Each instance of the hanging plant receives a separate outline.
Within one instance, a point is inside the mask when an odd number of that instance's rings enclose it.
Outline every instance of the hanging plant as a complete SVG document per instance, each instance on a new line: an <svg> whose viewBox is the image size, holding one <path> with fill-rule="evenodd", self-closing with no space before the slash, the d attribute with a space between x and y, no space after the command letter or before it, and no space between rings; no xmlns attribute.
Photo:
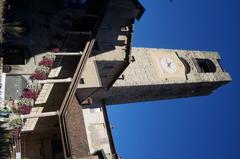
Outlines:
<svg viewBox="0 0 240 159"><path fill-rule="evenodd" d="M31 78L31 79L36 80L43 80L47 79L48 75L49 71L50 73L50 68L45 66L39 66L32 75Z"/></svg>
<svg viewBox="0 0 240 159"><path fill-rule="evenodd" d="M48 75L46 73L42 72L35 71L31 76L31 79L36 80L46 80Z"/></svg>
<svg viewBox="0 0 240 159"><path fill-rule="evenodd" d="M20 116L13 114L10 116L10 120L9 125L13 130L12 131L12 135L14 139L18 139L20 138L20 134L22 126L23 126L23 122L21 118L20 117Z"/></svg>
<svg viewBox="0 0 240 159"><path fill-rule="evenodd" d="M24 115L26 114L30 114L32 107L31 107L27 105L21 105L19 108L19 112Z"/></svg>
<svg viewBox="0 0 240 159"><path fill-rule="evenodd" d="M9 123L10 127L14 129L19 128L21 128L23 126L23 122L20 117L20 116L12 114L10 117L10 122Z"/></svg>
<svg viewBox="0 0 240 159"><path fill-rule="evenodd" d="M11 113L11 108L9 106L5 106L0 108L0 112L9 113Z"/></svg>
<svg viewBox="0 0 240 159"><path fill-rule="evenodd" d="M53 66L54 62L54 61L56 57L53 53L48 53L48 55L47 53L39 63L39 68L38 66L33 74L32 73L31 79L36 80L43 80L47 79L49 73L52 66Z"/></svg>
<svg viewBox="0 0 240 159"><path fill-rule="evenodd" d="M22 126L23 126L23 122L19 115L15 115L18 114L24 115L26 114L30 114L31 110L34 105L34 102L37 98L42 88L42 85L38 83L37 79L38 80L44 80L48 78L48 73L49 75L52 66L53 66L56 56L52 53L47 53L39 63L39 68L38 66L32 75L31 74L32 83L27 85L26 89L22 92L22 96L21 97L18 101L17 103L18 107L15 113L17 114L11 113L9 125L11 129L12 128L11 134L14 139L19 139ZM2 110L0 108L0 113L1 111L3 112L7 111L6 108ZM59 49L55 49L57 50L53 50L53 52L59 52Z"/></svg>
<svg viewBox="0 0 240 159"><path fill-rule="evenodd" d="M30 98L34 100L34 102L37 98L39 93L34 90L28 90L30 89L23 91L22 96L24 98Z"/></svg>
<svg viewBox="0 0 240 159"><path fill-rule="evenodd" d="M8 118L10 114L12 111L10 107L6 106L2 107L0 109L0 116L6 118Z"/></svg>
<svg viewBox="0 0 240 159"><path fill-rule="evenodd" d="M22 98L20 99L19 99L17 103L19 107L26 105L32 107L34 106L34 100L31 98Z"/></svg>
<svg viewBox="0 0 240 159"><path fill-rule="evenodd" d="M41 88L42 88L41 83L40 85L37 81L33 81L33 83L27 85L26 89L35 91L36 92L40 92Z"/></svg>
<svg viewBox="0 0 240 159"><path fill-rule="evenodd" d="M58 48L54 48L50 50L55 53L61 52L60 51L60 49Z"/></svg>
<svg viewBox="0 0 240 159"><path fill-rule="evenodd" d="M52 53L48 53L42 58L45 59L55 60L56 56Z"/></svg>
<svg viewBox="0 0 240 159"><path fill-rule="evenodd" d="M42 66L48 67L51 68L53 66L54 62L52 59L44 58L43 57L42 61L39 62L39 65Z"/></svg>
<svg viewBox="0 0 240 159"><path fill-rule="evenodd" d="M16 128L11 131L12 137L12 138L16 140L20 139L21 128Z"/></svg>
<svg viewBox="0 0 240 159"><path fill-rule="evenodd" d="M36 68L35 72L42 72L46 74L48 74L50 72L50 68L45 66L40 66Z"/></svg>

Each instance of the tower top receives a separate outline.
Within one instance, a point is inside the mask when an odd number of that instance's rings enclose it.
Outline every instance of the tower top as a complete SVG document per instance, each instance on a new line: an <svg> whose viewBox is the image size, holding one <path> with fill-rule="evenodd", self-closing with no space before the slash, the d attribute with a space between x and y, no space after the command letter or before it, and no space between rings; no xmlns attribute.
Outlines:
<svg viewBox="0 0 240 159"><path fill-rule="evenodd" d="M102 89L92 96L97 100L105 100L107 104L115 104L135 102L176 98L195 96L207 95L217 88L231 80L230 76L223 68L220 63L220 57L217 52L207 51L196 51L182 50L164 49L142 48L132 48L132 55L134 60L122 74L120 77L108 91Z"/></svg>

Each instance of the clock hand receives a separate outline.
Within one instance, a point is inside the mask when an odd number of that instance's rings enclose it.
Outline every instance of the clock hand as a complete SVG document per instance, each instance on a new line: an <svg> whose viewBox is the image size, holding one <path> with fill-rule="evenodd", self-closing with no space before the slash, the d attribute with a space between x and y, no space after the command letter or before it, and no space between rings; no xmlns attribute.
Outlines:
<svg viewBox="0 0 240 159"><path fill-rule="evenodd" d="M171 61L169 62L167 58L165 59L168 67L171 67Z"/></svg>
<svg viewBox="0 0 240 159"><path fill-rule="evenodd" d="M173 63L169 62L170 63L167 62L168 67L171 67L171 64Z"/></svg>

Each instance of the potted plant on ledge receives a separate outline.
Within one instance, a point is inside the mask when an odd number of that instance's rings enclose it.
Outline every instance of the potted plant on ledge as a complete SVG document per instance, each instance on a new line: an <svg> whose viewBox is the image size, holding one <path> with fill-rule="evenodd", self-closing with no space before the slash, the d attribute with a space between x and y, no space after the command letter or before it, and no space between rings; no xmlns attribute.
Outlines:
<svg viewBox="0 0 240 159"><path fill-rule="evenodd" d="M5 106L1 108L0 109L0 117L7 118L8 118L11 112L12 112L10 107L6 106Z"/></svg>

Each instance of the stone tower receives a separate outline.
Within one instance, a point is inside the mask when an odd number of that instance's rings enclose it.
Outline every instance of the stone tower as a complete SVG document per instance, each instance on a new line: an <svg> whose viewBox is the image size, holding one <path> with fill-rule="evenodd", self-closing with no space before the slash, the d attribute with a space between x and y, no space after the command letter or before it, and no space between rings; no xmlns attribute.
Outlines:
<svg viewBox="0 0 240 159"><path fill-rule="evenodd" d="M114 52L101 55L101 57L91 57L88 62L83 73L77 92L77 97L83 107L84 124L85 124L90 153L92 153L102 148L106 154L116 154L116 153L111 132L111 127L107 116L106 105L156 100L179 98L195 96L207 95L222 85L232 80L230 76L220 65L220 57L217 52L192 51L167 49L131 48L130 63L126 69L122 71L119 76L115 76L116 80L112 86L108 87L109 83L113 80L112 72L117 72L117 70L121 70L118 66L119 61L116 56L114 60L110 60Z"/></svg>
<svg viewBox="0 0 240 159"><path fill-rule="evenodd" d="M166 99L187 97L196 96L207 95L217 88L231 80L230 75L226 72L225 72L220 63L220 55L216 52L194 51L179 50L143 48L132 48L131 63L119 77L110 89L101 86L101 76L95 78L99 80L99 89L90 95L93 101L105 101L106 104L116 104L136 102ZM96 67L96 72L103 72ZM90 86L88 89L92 89Z"/></svg>
<svg viewBox="0 0 240 159"><path fill-rule="evenodd" d="M215 89L231 80L230 76L221 67L219 62L220 56L215 52L209 52L139 48L132 48L132 42L135 20L140 20L145 11L139 0L68 0L58 1L57 5L51 1L44 1L44 6L40 0L32 0L20 5L14 1L8 2L12 9L7 12L15 19L20 19L30 24L27 33L17 38L6 40L6 44L1 45L0 53L3 58L3 71L10 80L6 80L6 96L15 108L12 99L22 99L22 93L26 92L25 85L32 82L31 75L37 73L46 75L47 80L39 81L43 86L30 113L21 130L21 141L14 142L19 145L12 145L14 152L19 147L23 156L36 159L49 158L69 158L88 159L92 158L115 159L120 159L115 149L106 107L105 105L185 97L207 95ZM39 65L50 51L56 55L53 66L48 74L45 68L41 69ZM27 105L23 104L19 108Z"/></svg>

